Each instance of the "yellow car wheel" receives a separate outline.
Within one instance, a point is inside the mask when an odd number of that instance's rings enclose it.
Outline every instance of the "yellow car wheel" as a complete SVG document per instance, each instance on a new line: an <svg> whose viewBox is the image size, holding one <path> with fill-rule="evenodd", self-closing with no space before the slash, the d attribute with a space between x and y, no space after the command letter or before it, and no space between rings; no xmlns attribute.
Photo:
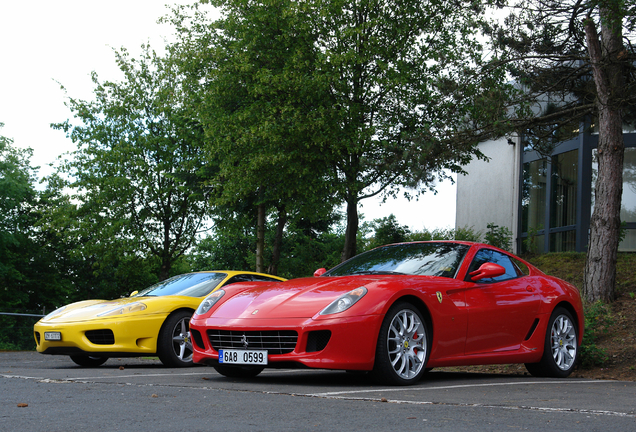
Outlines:
<svg viewBox="0 0 636 432"><path fill-rule="evenodd" d="M100 357L84 355L71 355L70 357L72 361L81 366L86 367L96 367L101 365L109 359L106 357Z"/></svg>
<svg viewBox="0 0 636 432"><path fill-rule="evenodd" d="M190 337L189 322L193 312L181 310L169 316L164 323L159 333L157 354L164 365L170 367L186 367L193 366L192 353L193 355L193 349Z"/></svg>

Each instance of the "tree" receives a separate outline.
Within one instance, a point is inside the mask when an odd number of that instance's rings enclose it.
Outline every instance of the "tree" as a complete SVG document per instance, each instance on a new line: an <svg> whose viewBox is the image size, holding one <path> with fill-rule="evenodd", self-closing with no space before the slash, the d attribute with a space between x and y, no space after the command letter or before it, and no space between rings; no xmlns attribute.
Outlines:
<svg viewBox="0 0 636 432"><path fill-rule="evenodd" d="M577 133L580 127L589 127L590 119L597 119L599 132L598 157L598 174L595 192L595 205L591 220L590 233L583 291L589 301L612 301L614 297L617 252L619 240L624 144L622 133L624 123L636 119L636 77L634 40L636 20L636 5L622 0L605 0L584 2L569 0L531 0L522 2L511 2L509 13L503 24L494 24L486 30L492 38L495 55L490 65L494 69L503 65L520 86L509 100L509 106L514 107L506 118L498 122L527 135L529 143L544 154L549 155L555 145Z"/></svg>
<svg viewBox="0 0 636 432"><path fill-rule="evenodd" d="M172 267L194 243L197 234L203 230L209 211L207 199L209 193L204 185L204 179L215 166L205 158L202 150L204 138L202 127L187 114L180 78L173 64L145 46L140 60L130 59L125 48L116 53L116 60L125 78L122 82L100 82L97 75L93 73L95 101L84 101L70 98L67 104L81 123L76 125L69 121L53 126L66 132L79 147L59 170L70 177L68 186L76 192L72 200L78 202L77 223L89 245L113 252L125 251L130 257L151 255L160 261L158 277L163 280L170 275Z"/></svg>
<svg viewBox="0 0 636 432"><path fill-rule="evenodd" d="M317 202L309 196L332 197L347 205L347 227L341 260L355 255L359 219L357 206L360 200L380 194L395 195L399 188L433 187L433 180L444 177L445 168L459 173L472 156L481 156L476 146L479 140L457 139L457 132L481 95L490 89L489 84L475 84L466 91L457 91L458 84L480 60L476 33L483 8L473 1L447 2L368 0L360 1L320 0L220 1L210 3L225 7L226 17L211 27L196 14L188 19L178 12L173 22L180 30L190 63L186 68L204 88L202 100L212 106L201 111L209 114L215 152L223 150L224 174L217 183L224 186L224 195L232 199L246 199L250 193L256 205L272 206L283 216L281 202L299 202L304 207Z"/></svg>
<svg viewBox="0 0 636 432"><path fill-rule="evenodd" d="M366 249L370 249L388 244L399 243L408 241L411 231L407 225L400 226L394 214L391 214L387 217L376 219L372 222L371 226L374 230L374 234L369 243Z"/></svg>
<svg viewBox="0 0 636 432"><path fill-rule="evenodd" d="M456 140L456 131L461 130L476 98L485 89L475 86L463 92L464 99L457 101L449 87L458 88L458 84L479 61L480 46L475 36L483 10L479 3L470 1L448 1L434 2L415 0L390 1L386 0L316 0L311 2L321 57L320 67L329 83L330 97L336 117L330 128L329 162L337 195L347 206L347 223L342 260L347 259L356 254L356 236L359 224L358 205L361 200L381 194L388 196L395 195L400 187L410 190L433 188L435 177L444 178L444 170L462 172L461 165L466 164L472 156L481 157L474 139Z"/></svg>
<svg viewBox="0 0 636 432"><path fill-rule="evenodd" d="M206 148L210 158L220 161L219 172L209 183L214 189L213 202L225 215L252 212L256 226L256 271L265 271L265 232L268 214L275 213L276 229L272 259L267 271L276 274L284 230L290 214L301 214L305 217L328 213L332 207L322 155L325 143L319 129L328 113L326 88L316 75L315 57L318 53L305 3L288 0L257 1L220 0L211 2L220 7L224 14L222 19L211 23L205 16L193 15L194 25L182 12L176 12L173 21L181 36L180 42L172 48L176 58L180 55L182 69L192 84L191 103L209 138Z"/></svg>
<svg viewBox="0 0 636 432"><path fill-rule="evenodd" d="M34 186L36 172L30 165L29 160L32 154L32 149L21 150L14 147L12 139L0 135L0 287L0 302L5 310L14 308L19 305L25 307L28 303L29 297L24 285L27 279L25 262L28 262L30 249L33 217L31 215L37 196ZM0 129L5 125L0 122Z"/></svg>

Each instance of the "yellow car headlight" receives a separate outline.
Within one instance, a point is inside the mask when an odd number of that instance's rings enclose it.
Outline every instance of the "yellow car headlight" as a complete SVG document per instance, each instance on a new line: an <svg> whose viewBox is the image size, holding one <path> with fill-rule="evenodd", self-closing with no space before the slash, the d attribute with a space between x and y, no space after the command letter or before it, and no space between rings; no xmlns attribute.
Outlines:
<svg viewBox="0 0 636 432"><path fill-rule="evenodd" d="M41 319L41 321L46 321L57 315L65 310L67 306L63 306L63 307L58 308L51 312Z"/></svg>
<svg viewBox="0 0 636 432"><path fill-rule="evenodd" d="M139 302L135 302L130 304L122 306L117 307L108 311L99 314L96 316L103 317L119 315L134 312L144 311L147 307L144 303Z"/></svg>

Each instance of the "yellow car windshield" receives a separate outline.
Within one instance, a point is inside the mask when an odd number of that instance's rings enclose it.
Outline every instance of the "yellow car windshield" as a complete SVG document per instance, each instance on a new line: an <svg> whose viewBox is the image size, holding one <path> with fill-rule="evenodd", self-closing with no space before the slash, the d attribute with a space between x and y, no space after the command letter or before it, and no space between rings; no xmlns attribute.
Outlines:
<svg viewBox="0 0 636 432"><path fill-rule="evenodd" d="M205 273L194 273L178 275L158 283L137 293L132 297L155 296L180 295L181 296L200 297L205 296L215 289L222 280L228 275L224 273L213 273L207 272Z"/></svg>

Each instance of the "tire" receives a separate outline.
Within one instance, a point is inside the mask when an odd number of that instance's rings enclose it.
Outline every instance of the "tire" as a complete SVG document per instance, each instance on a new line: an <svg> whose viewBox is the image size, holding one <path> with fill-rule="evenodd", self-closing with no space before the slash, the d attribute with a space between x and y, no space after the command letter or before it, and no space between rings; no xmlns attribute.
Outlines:
<svg viewBox="0 0 636 432"><path fill-rule="evenodd" d="M194 365L192 357L193 349L189 328L189 322L192 315L192 311L179 311L169 316L165 321L160 331L157 344L157 353L162 363L168 367L189 367Z"/></svg>
<svg viewBox="0 0 636 432"><path fill-rule="evenodd" d="M84 355L70 355L70 359L78 365L84 367L97 367L105 363L108 359L108 357L100 357Z"/></svg>
<svg viewBox="0 0 636 432"><path fill-rule="evenodd" d="M426 366L430 353L430 340L427 325L422 315L411 303L401 302L395 304L390 308L383 321L378 338L374 366L372 373L376 380L382 383L392 385L411 385L417 382L426 371Z"/></svg>
<svg viewBox="0 0 636 432"><path fill-rule="evenodd" d="M247 367L237 366L215 365L214 367L217 372L222 375L227 377L234 378L250 378L254 377L258 375L263 371L264 367Z"/></svg>
<svg viewBox="0 0 636 432"><path fill-rule="evenodd" d="M553 312L550 318L546 332L545 338L544 351L542 358L538 363L525 364L526 368L533 376L544 377L564 378L570 375L577 363L578 359L578 331L576 323L570 313L565 309L561 307L557 307Z"/></svg>

